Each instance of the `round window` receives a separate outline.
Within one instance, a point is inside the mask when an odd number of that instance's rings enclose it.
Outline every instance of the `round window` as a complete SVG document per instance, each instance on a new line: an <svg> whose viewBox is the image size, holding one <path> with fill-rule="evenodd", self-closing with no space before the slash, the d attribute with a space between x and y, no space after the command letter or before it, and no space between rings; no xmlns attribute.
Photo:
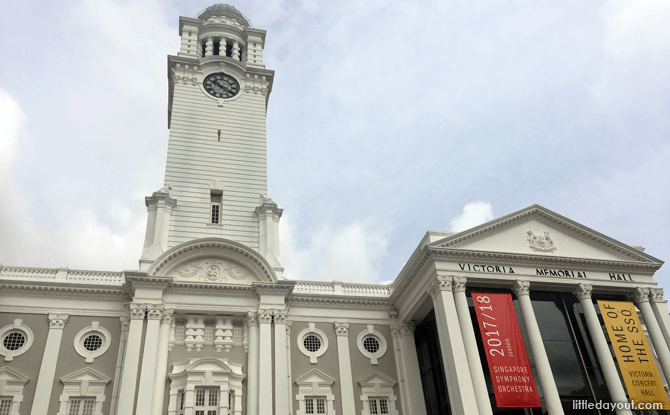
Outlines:
<svg viewBox="0 0 670 415"><path fill-rule="evenodd" d="M83 346L88 351L92 352L97 350L102 346L103 342L102 338L97 334L93 334L88 336L84 339Z"/></svg>
<svg viewBox="0 0 670 415"><path fill-rule="evenodd" d="M309 335L304 338L304 342L305 349L306 349L310 352L314 352L318 351L321 347L321 340L315 335Z"/></svg>
<svg viewBox="0 0 670 415"><path fill-rule="evenodd" d="M26 343L26 339L23 333L19 332L11 332L5 336L3 340L3 344L6 349L10 351L14 351L20 349Z"/></svg>
<svg viewBox="0 0 670 415"><path fill-rule="evenodd" d="M364 339L363 343L364 347L367 352L372 354L376 353L379 349L380 347L379 342L376 337L370 336L369 336Z"/></svg>

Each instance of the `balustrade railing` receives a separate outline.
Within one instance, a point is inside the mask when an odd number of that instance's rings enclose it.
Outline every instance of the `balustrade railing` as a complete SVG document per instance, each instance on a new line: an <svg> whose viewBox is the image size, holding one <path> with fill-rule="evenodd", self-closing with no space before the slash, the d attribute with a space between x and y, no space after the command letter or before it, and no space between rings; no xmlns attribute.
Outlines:
<svg viewBox="0 0 670 415"><path fill-rule="evenodd" d="M325 282L297 281L293 293L322 294L353 296L389 296L391 293L391 287L388 285L362 284L346 283L336 281L334 282Z"/></svg>
<svg viewBox="0 0 670 415"><path fill-rule="evenodd" d="M10 267L0 266L0 280L18 280L45 281L69 283L91 283L96 284L119 285L124 284L125 280L124 274L120 272L93 271L71 270L67 268L47 269L42 268Z"/></svg>

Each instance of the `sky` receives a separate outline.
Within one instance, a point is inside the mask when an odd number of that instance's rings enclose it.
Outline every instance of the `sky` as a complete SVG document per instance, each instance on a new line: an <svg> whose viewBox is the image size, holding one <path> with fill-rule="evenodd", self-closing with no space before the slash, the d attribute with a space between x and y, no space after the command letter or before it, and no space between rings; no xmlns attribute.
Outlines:
<svg viewBox="0 0 670 415"><path fill-rule="evenodd" d="M253 26L267 30L264 62L276 72L267 114L269 196L285 210L280 224L281 254L286 276L291 279L388 283L394 279L427 230L463 230L537 203L626 244L644 246L648 255L670 260L670 171L670 1L547 1L301 1L265 0L231 3L251 20ZM212 3L208 1L162 1L68 0L5 2L0 13L0 221L0 263L9 266L110 270L137 269L146 227L145 197L162 187L167 149L167 55L175 55L179 48L178 15L193 17ZM661 286L670 291L670 271L664 267L655 275Z"/></svg>

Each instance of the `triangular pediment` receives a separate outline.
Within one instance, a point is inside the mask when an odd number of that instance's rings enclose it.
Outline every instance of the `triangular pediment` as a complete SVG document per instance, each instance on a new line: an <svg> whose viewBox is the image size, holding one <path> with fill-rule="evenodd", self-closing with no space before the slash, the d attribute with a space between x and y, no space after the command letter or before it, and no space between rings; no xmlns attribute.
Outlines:
<svg viewBox="0 0 670 415"><path fill-rule="evenodd" d="M295 380L295 383L299 385L311 385L315 384L321 386L329 386L334 383L335 379L331 377L317 369L313 369Z"/></svg>
<svg viewBox="0 0 670 415"><path fill-rule="evenodd" d="M373 387L377 385L390 387L394 386L397 382L392 378L378 371L376 371L363 378L358 382L362 387L369 386Z"/></svg>
<svg viewBox="0 0 670 415"><path fill-rule="evenodd" d="M67 383L78 383L86 381L90 383L99 382L107 383L112 379L95 370L90 368L85 368L74 372L61 378L61 380L64 384Z"/></svg>
<svg viewBox="0 0 670 415"><path fill-rule="evenodd" d="M5 366L0 368L0 381L4 381L6 383L28 383L29 378L23 375L10 367Z"/></svg>
<svg viewBox="0 0 670 415"><path fill-rule="evenodd" d="M527 255L546 256L606 261L621 261L651 264L663 262L637 249L615 240L538 205L533 206L465 231L447 237L430 244L431 247L486 252L494 252Z"/></svg>

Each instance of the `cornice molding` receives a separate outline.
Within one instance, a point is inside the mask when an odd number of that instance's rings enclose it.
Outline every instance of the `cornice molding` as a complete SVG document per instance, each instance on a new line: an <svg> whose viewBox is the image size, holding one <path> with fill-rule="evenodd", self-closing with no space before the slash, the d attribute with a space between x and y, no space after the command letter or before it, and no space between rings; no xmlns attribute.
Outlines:
<svg viewBox="0 0 670 415"><path fill-rule="evenodd" d="M85 299L102 300L118 302L123 302L129 299L128 293L124 287L112 288L107 288L90 285L85 286L72 284L62 285L56 285L41 283L36 284L24 283L0 283L0 290L5 296L10 295L32 297L41 297L74 299L81 300L83 296Z"/></svg>
<svg viewBox="0 0 670 415"><path fill-rule="evenodd" d="M323 296L314 296L292 295L287 301L288 307L313 307L320 308L369 309L389 311L394 309L387 299L354 298Z"/></svg>
<svg viewBox="0 0 670 415"><path fill-rule="evenodd" d="M259 294L277 294L286 296L291 294L297 282L294 281L281 280L275 283L257 282L252 283L252 286L255 292Z"/></svg>

